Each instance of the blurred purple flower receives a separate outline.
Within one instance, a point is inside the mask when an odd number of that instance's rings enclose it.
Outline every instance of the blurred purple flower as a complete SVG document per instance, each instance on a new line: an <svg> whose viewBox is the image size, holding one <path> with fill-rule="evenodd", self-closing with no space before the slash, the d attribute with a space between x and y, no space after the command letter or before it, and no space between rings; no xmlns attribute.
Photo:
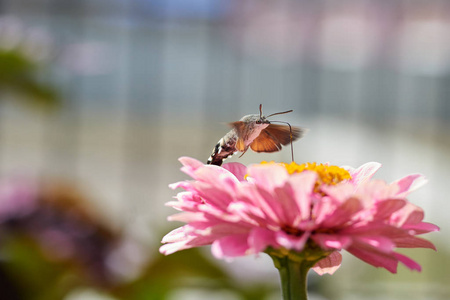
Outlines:
<svg viewBox="0 0 450 300"><path fill-rule="evenodd" d="M0 181L0 224L13 219L23 218L33 212L37 204L37 189L35 183L29 180L19 179L4 179Z"/></svg>

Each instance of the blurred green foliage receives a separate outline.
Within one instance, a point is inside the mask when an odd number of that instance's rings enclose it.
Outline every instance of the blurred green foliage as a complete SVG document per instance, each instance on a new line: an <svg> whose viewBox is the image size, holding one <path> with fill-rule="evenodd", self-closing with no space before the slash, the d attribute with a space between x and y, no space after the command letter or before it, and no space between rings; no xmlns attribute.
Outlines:
<svg viewBox="0 0 450 300"><path fill-rule="evenodd" d="M167 299L174 290L185 288L196 288L208 291L217 291L219 290L231 292L238 298L244 300L259 300L264 299L269 295L279 289L276 284L272 286L263 283L247 286L243 286L224 271L216 262L205 257L201 250L195 248L165 256L158 254L155 259L147 266L141 276L133 282L119 287L112 292L118 299L149 300L162 300Z"/></svg>
<svg viewBox="0 0 450 300"><path fill-rule="evenodd" d="M1 295L7 295L9 300L61 300L76 288L88 288L97 290L116 299L125 300L161 300L168 299L173 291L183 288L195 288L207 291L228 291L235 295L237 299L248 300L260 300L277 291L276 285L257 284L248 286L242 286L231 277L214 261L207 259L200 249L187 250L167 256L155 253L155 258L145 267L140 276L129 282L120 282L110 287L100 286L91 281L83 274L75 261L59 261L51 258L31 239L25 235L18 233L3 239L0 253L5 259L0 262L0 281L8 286L8 295L0 284Z"/></svg>
<svg viewBox="0 0 450 300"><path fill-rule="evenodd" d="M1 94L11 93L15 96L12 98L20 100L28 104L52 108L56 106L60 103L60 99L56 87L50 85L38 79L44 75L44 66L36 62L29 58L20 51L16 49L11 50L0 50L0 99L2 99Z"/></svg>
<svg viewBox="0 0 450 300"><path fill-rule="evenodd" d="M19 300L23 299L46 300L56 300L61 299L73 288L78 285L87 284L82 282L82 277L76 276L77 272L75 266L69 262L59 263L53 262L45 258L44 254L35 242L25 235L17 234L3 241L1 252L6 259L0 265L2 272L4 278L8 278L8 282L13 286L8 290L10 300L16 299Z"/></svg>

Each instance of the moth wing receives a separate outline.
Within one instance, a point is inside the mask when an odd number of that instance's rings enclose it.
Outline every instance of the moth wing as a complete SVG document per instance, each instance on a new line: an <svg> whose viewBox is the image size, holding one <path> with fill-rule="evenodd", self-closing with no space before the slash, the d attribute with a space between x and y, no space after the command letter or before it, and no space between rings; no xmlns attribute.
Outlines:
<svg viewBox="0 0 450 300"><path fill-rule="evenodd" d="M241 137L245 136L247 131L246 124L242 121L238 121L230 123L229 124L236 132L239 137Z"/></svg>
<svg viewBox="0 0 450 300"><path fill-rule="evenodd" d="M241 152L245 152L246 151L245 147L245 143L243 139L242 138L238 138L238 140L236 142L236 146L235 146L237 150Z"/></svg>
<svg viewBox="0 0 450 300"><path fill-rule="evenodd" d="M244 122L241 121L238 121L230 123L230 126L236 131L238 138L236 142L236 149L241 152L245 152L246 150L244 138L247 134L248 135L246 126Z"/></svg>
<svg viewBox="0 0 450 300"><path fill-rule="evenodd" d="M260 132L260 134L250 145L251 149L256 152L276 152L280 150L281 150L281 145L279 141L271 135L268 131L264 130Z"/></svg>
<svg viewBox="0 0 450 300"><path fill-rule="evenodd" d="M291 137L290 139L291 132L289 126L287 125L270 124L264 131L267 131L269 135L279 141L282 145L286 145L290 143L291 141ZM292 130L292 141L294 141L302 137L305 131L302 128L291 126Z"/></svg>

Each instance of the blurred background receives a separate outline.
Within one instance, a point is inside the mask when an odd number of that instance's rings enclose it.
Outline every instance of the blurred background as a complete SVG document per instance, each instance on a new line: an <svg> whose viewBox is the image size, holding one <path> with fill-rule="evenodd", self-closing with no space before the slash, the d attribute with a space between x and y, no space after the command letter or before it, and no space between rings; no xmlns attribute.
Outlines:
<svg viewBox="0 0 450 300"><path fill-rule="evenodd" d="M293 113L273 118L310 129L308 134L294 145L296 162L316 161L356 167L368 161L378 161L384 166L375 176L391 182L410 173L423 173L430 183L410 196L411 201L424 208L427 221L439 225L442 231L425 236L436 244L438 251L416 249L404 252L423 265L423 273L411 272L401 265L397 275L370 266L346 254L342 267L332 276L310 276L310 299L450 299L450 242L447 192L450 164L450 2L443 0L314 0L64 0L0 0L0 299L78 300L145 299L281 299L277 273L268 256L246 257L230 262L215 261L207 248L189 250L164 257L158 253L162 235L182 224L168 223L165 218L175 212L163 205L177 193L168 189L168 184L187 178L179 170L178 156L191 156L206 162L214 145L229 129L226 124L248 114L257 113L260 102L266 114L293 109ZM242 158L234 157L228 160L250 164L265 160L290 161L289 147L282 151L267 155L248 152Z"/></svg>

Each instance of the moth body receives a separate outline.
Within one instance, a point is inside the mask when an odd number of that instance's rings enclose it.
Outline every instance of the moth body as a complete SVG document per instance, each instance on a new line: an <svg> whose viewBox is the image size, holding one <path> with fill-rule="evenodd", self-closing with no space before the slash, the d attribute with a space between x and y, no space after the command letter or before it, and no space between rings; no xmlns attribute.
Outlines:
<svg viewBox="0 0 450 300"><path fill-rule="evenodd" d="M244 142L245 152L251 144L260 134L264 129L268 127L270 123L264 116L260 117L259 115L254 114L248 115L243 117L239 122L244 122L246 130L241 132L241 133L246 135L241 137ZM232 129L232 130L239 138L239 133L237 129Z"/></svg>
<svg viewBox="0 0 450 300"><path fill-rule="evenodd" d="M238 137L234 130L229 131L223 138L221 138L215 146L210 157L208 159L207 164L219 165L220 166L224 160L228 157L232 156L237 150L235 146Z"/></svg>

